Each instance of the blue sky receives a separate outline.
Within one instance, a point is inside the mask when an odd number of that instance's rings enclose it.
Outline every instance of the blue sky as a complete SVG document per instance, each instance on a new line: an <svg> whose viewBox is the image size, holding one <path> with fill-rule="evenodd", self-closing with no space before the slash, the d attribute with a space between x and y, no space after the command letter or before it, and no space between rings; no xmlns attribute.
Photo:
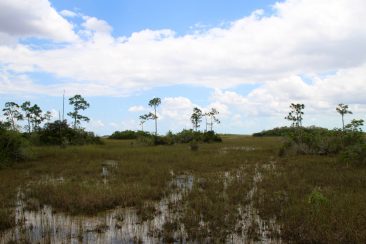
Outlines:
<svg viewBox="0 0 366 244"><path fill-rule="evenodd" d="M281 125L289 125L284 119L292 102L300 102L306 104L304 124L332 128L341 126L340 118L335 111L336 104L347 103L353 112L346 120L366 118L366 30L362 25L366 20L363 10L366 4L363 0L334 0L330 5L328 0L236 1L200 0L173 1L163 0L154 1L50 0L26 0L22 1L2 0L0 6L0 104L10 101L21 103L27 100L40 105L43 109L52 111L56 120L62 105L62 93L65 88L67 98L75 94L82 94L92 106L84 113L92 119L85 127L101 135L109 134L116 130L139 129L138 116L151 111L147 104L152 97L159 97L163 100L159 110L159 131L164 134L169 130L178 131L184 128L192 128L189 119L192 109L196 106L206 111L213 107L219 110L222 123L216 126L217 132L247 134ZM153 122L147 122L145 128L153 131ZM67 105L66 112L72 108Z"/></svg>
<svg viewBox="0 0 366 244"><path fill-rule="evenodd" d="M259 8L270 9L270 6L276 1L262 0L253 1L247 0L231 0L227 1L219 0L178 0L174 1L168 0L157 0L153 1L143 0L130 1L122 0L107 1L99 0L78 0L74 1L56 0L50 1L56 9L60 11L66 9L78 12L79 11L91 16L94 16L100 19L106 20L113 28L113 34L118 36L125 35L127 36L134 32L145 29L171 29L180 34L184 34L190 32L192 27L196 25L201 25L209 27L215 26L241 18L248 15L254 10Z"/></svg>

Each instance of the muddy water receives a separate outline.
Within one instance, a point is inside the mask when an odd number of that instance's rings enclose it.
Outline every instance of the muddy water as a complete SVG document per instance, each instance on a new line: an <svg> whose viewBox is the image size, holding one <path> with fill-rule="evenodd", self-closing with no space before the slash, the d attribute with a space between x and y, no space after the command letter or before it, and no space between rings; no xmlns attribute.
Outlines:
<svg viewBox="0 0 366 244"><path fill-rule="evenodd" d="M19 199L16 209L16 217L17 227L4 233L0 234L0 243L7 243L10 241L21 242L26 241L32 243L133 243L137 242L150 243L161 243L166 242L164 235L164 223L178 223L178 227L174 233L170 233L169 240L175 240L175 242L188 242L188 237L183 226L180 222L179 205L184 195L190 191L197 180L191 175L175 175L171 172L173 179L169 184L169 188L174 189L171 194L167 196L155 204L156 214L152 220L142 221L135 208L119 208L105 212L93 217L81 216L72 216L62 213L54 213L51 207L45 206L39 211L30 211L26 210L24 203ZM281 241L270 238L272 232L279 232L279 228L274 219L266 221L262 219L253 205L253 200L248 205L239 207L240 218L237 222L235 229L241 229L241 231L229 236L225 242L230 243L278 243ZM257 185L262 179L262 171L272 169L274 165L265 165L261 167L257 166L254 175L252 180L253 182L252 187L245 197L251 201L257 192ZM241 175L237 173L225 172L223 175L224 193L234 177L244 177L245 174ZM117 167L112 162L102 164L101 176L107 181L113 167ZM249 236L248 233L255 228L256 235L253 241L253 235ZM57 182L63 182L63 178L53 180ZM207 242L213 241L207 238ZM176 207L169 207L172 205Z"/></svg>
<svg viewBox="0 0 366 244"><path fill-rule="evenodd" d="M0 243L7 243L11 241L21 242L26 241L33 243L125 243L138 242L151 243L162 242L163 240L161 235L163 224L171 219L175 214L169 211L168 205L181 199L183 193L190 190L193 185L193 177L182 175L176 177L171 184L175 186L176 191L156 204L157 213L153 219L142 222L137 214L135 209L131 208L122 208L109 211L94 217L76 216L72 216L61 213L54 213L51 207L45 206L39 211L26 211L23 202L19 200L16 209L16 222L20 224L15 228L0 235ZM182 226L181 231L174 234L174 238L179 239L184 236L184 230Z"/></svg>
<svg viewBox="0 0 366 244"><path fill-rule="evenodd" d="M249 204L245 206L239 208L239 212L241 216L241 221L238 221L236 228L241 227L242 231L239 233L233 234L229 239L234 243L283 243L280 239L273 237L273 233L280 234L280 226L276 223L275 219L264 220L260 216L258 210L254 208L254 204L253 199L255 194L257 194L257 186L262 180L262 173L259 169L259 167L257 164L253 178L253 184L251 189L247 194L247 199L249 200ZM262 168L265 170L274 169L274 165L272 161L271 163L262 165ZM248 235L249 232L252 232L252 235Z"/></svg>

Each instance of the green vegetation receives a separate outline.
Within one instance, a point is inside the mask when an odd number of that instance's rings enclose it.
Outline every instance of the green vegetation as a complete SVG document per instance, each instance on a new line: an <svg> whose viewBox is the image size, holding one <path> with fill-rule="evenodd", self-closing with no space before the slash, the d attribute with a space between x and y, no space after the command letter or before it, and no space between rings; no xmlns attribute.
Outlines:
<svg viewBox="0 0 366 244"><path fill-rule="evenodd" d="M285 127L277 127L269 130L265 130L253 134L254 137L286 137L296 132L296 129L297 128L284 126ZM312 126L310 127L301 127L301 129L307 132L322 133L326 133L330 131L328 129L319 127Z"/></svg>
<svg viewBox="0 0 366 244"><path fill-rule="evenodd" d="M46 123L42 129L40 129L36 135L40 139L38 144L45 145L60 145L64 146L69 145L75 145L96 144L101 144L102 142L99 137L95 136L93 132L87 132L80 128L73 129L68 125L66 121L57 120L51 123Z"/></svg>
<svg viewBox="0 0 366 244"><path fill-rule="evenodd" d="M105 140L105 145L70 146L63 149L59 147L32 147L37 158L0 171L1 181L7 183L0 186L2 193L7 193L1 200L3 220L12 220L13 213L10 208L16 199L18 186L23 189L25 201L31 209L36 209L44 204L52 206L54 210L78 215L82 214L93 215L101 211L119 206L126 207L135 207L142 221L150 219L156 214L156 209L149 203L158 201L174 190L176 186L169 184L175 175L189 175L193 177L192 189L184 194L182 199L169 206L170 211L181 213L164 225L164 238L171 240L173 232L183 223L190 240L227 240L234 233L243 233L254 240L260 239L260 227L256 221L248 223L246 228L239 224L247 218L247 206L253 205L265 223L274 218L281 229L280 233L275 229L271 229L272 239L279 235L285 241L326 243L339 241L344 242L363 243L366 239L365 225L366 199L366 168L353 164L346 165L334 156L304 155L294 155L281 158L277 156L283 139L279 137L265 137L223 136L223 143L200 144L198 151L192 152L187 144L179 144L169 147L148 147L136 144L131 147L131 140ZM104 184L102 174L102 167L107 167L109 173ZM11 221L0 226L4 229L14 225ZM113 160L115 165L107 162ZM257 174L260 180L255 180Z"/></svg>
<svg viewBox="0 0 366 244"><path fill-rule="evenodd" d="M159 136L153 135L147 132L126 130L127 131L117 131L112 134L108 139L117 139L124 140L137 139L137 142L144 145L172 145L178 143L184 143L199 142L203 143L220 142L222 141L221 137L213 131L202 132L198 131L188 130L183 130L180 132L175 134L169 131L165 136Z"/></svg>
<svg viewBox="0 0 366 244"><path fill-rule="evenodd" d="M15 161L19 161L25 158L24 148L25 146L25 141L21 136L19 133L9 130L7 130L3 124L0 124L0 168L4 166L8 165L14 162Z"/></svg>
<svg viewBox="0 0 366 244"><path fill-rule="evenodd" d="M91 132L87 132L82 128L77 126L82 120L86 121L90 120L87 117L80 115L79 110L84 110L90 106L81 95L76 95L70 99L70 104L74 106L74 112L68 114L74 119L74 129L68 125L66 120L62 121L58 120L49 123L51 116L50 112L43 113L42 109L35 103L32 107L30 101L26 101L20 106L14 102L6 102L3 111L5 118L5 122L0 121L0 167L9 166L15 162L20 161L30 156L28 149L30 145L58 145L62 146L71 145L100 144L103 142ZM22 133L21 129L22 127L20 123L23 119L27 119L24 128L26 132Z"/></svg>
<svg viewBox="0 0 366 244"><path fill-rule="evenodd" d="M356 165L348 166L339 161L337 157L329 156L305 155L290 156L280 160L276 164L276 170L267 172L259 186L259 194L256 199L256 205L262 218L276 218L278 222L282 224L281 236L288 241L304 243L364 243L366 239L366 231L362 226L366 224L365 212L366 208L365 182L366 168L361 168Z"/></svg>
<svg viewBox="0 0 366 244"><path fill-rule="evenodd" d="M78 127L78 121L71 129L65 120L46 123L42 127L29 116L29 132L23 134L18 131L16 122L22 118L13 112L19 108L13 104L9 104L7 121L0 124L1 165L0 176L0 231L25 223L15 219L15 206L22 202L27 210L38 211L44 206L50 206L54 212L63 212L67 214L91 216L113 209L134 209L141 223L152 220L161 213L159 207L162 200L174 199L165 203L171 217L158 229L150 229L149 234L166 242L182 241L205 242L226 242L277 241L303 243L366 243L366 203L366 149L365 136L361 129L364 120L353 120L341 129L330 130L317 127L302 127L304 104L291 104L291 111L287 117L292 123L292 127L283 127L257 133L253 136L219 135L212 131L200 132L198 128L204 116L209 119L205 126L217 123L214 110L209 116L197 108L193 111L192 120L195 130L184 130L175 134L169 132L163 136L140 131L117 131L108 139L102 140ZM19 164L13 162L24 159L24 147L26 143L33 156ZM94 230L101 234L111 227L105 223L99 223ZM160 102L151 105L154 109L153 116L140 118L145 121L151 117L156 121L156 108ZM126 220L122 213L115 215L119 225ZM341 116L351 113L343 104Z"/></svg>
<svg viewBox="0 0 366 244"><path fill-rule="evenodd" d="M365 154L365 147L366 143L365 136L361 128L364 124L363 120L354 119L348 124L344 126L344 114L352 114L352 112L348 110L348 106L340 103L336 109L336 111L342 115L342 129L337 129L329 130L324 128L312 126L310 127L303 127L302 123L304 112L301 111L306 107L302 104L290 104L291 111L285 119L292 121L292 127L281 127L252 134L256 137L277 136L287 138L279 152L280 156L290 155L288 154L298 155L302 154L325 155L333 154L334 155L341 154L342 161L357 163L361 163Z"/></svg>
<svg viewBox="0 0 366 244"><path fill-rule="evenodd" d="M76 129L79 124L80 126L81 121L84 121L89 122L89 118L80 114L80 110L86 110L91 105L80 95L78 94L70 98L69 99L69 104L73 106L74 107L73 112L69 112L68 114L73 120L74 121L73 124L74 129Z"/></svg>
<svg viewBox="0 0 366 244"><path fill-rule="evenodd" d="M126 130L124 131L115 131L110 137L109 135L109 139L115 139L126 140L137 139L139 137L143 136L147 136L151 135L147 132L139 131Z"/></svg>

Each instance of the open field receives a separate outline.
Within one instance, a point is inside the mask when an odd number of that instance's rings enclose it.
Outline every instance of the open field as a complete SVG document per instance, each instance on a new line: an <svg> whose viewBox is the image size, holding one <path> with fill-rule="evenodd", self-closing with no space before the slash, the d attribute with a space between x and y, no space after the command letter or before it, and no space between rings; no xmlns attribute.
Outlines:
<svg viewBox="0 0 366 244"><path fill-rule="evenodd" d="M187 144L168 146L142 146L133 141L106 140L104 145L57 147L32 147L33 160L0 170L0 214L1 244L12 240L30 242L42 240L55 241L65 238L81 241L90 240L95 242L112 241L157 241L172 242L176 241L237 242L248 241L318 243L366 243L366 167L342 164L333 156L298 156L278 157L278 151L282 143L282 138L258 138L231 135L223 137L223 143L199 144L199 151L191 151Z"/></svg>

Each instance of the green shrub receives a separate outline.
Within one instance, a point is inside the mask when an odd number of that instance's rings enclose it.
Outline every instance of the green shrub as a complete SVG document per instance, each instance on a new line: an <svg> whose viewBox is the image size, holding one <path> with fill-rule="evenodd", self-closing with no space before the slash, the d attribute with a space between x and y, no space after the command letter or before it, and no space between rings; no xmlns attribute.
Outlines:
<svg viewBox="0 0 366 244"><path fill-rule="evenodd" d="M177 134L173 134L173 133L169 131L165 136L157 136L150 134L140 135L137 137L137 141L142 144L149 145L172 145L178 143L191 143L192 141L208 143L215 142L222 142L222 140L220 136L213 131L203 132L196 132L192 130L183 130Z"/></svg>
<svg viewBox="0 0 366 244"><path fill-rule="evenodd" d="M2 127L0 130L0 166L3 166L11 164L16 161L19 161L25 159L25 152L24 150L25 146L25 142L20 133L19 132L6 130Z"/></svg>
<svg viewBox="0 0 366 244"><path fill-rule="evenodd" d="M182 131L178 133L175 135L175 139L176 143L189 143L193 141L194 140L198 142L203 142L207 143L214 142L222 142L222 140L220 136L213 131L202 132L198 131L188 130L182 130Z"/></svg>
<svg viewBox="0 0 366 244"><path fill-rule="evenodd" d="M340 157L343 162L350 163L365 165L366 165L366 144L362 143L364 144L358 144L348 147L342 152Z"/></svg>
<svg viewBox="0 0 366 244"><path fill-rule="evenodd" d="M308 198L308 202L310 205L318 207L321 206L327 205L329 202L329 200L321 193L319 189L315 189L309 194Z"/></svg>
<svg viewBox="0 0 366 244"><path fill-rule="evenodd" d="M66 121L57 120L57 121L51 123L47 123L44 127L37 132L33 133L29 136L30 138L35 137L39 137L39 144L34 145L59 145L63 146L70 145L99 144L103 143L100 138L96 136L91 132L87 132L82 129L74 129L69 126Z"/></svg>
<svg viewBox="0 0 366 244"><path fill-rule="evenodd" d="M362 144L364 140L364 135L361 131L355 130L347 130L343 131L339 129L329 130L321 128L315 127L310 127L306 128L302 127L297 128L295 127L291 130L287 130L286 141L280 150L279 155L283 156L287 154L300 154L304 155L308 154L321 155L337 154L339 153L348 147L355 145Z"/></svg>
<svg viewBox="0 0 366 244"><path fill-rule="evenodd" d="M149 136L150 134L150 133L142 131L136 131L127 130L123 131L115 131L110 137L109 135L109 139L136 139L141 136Z"/></svg>

